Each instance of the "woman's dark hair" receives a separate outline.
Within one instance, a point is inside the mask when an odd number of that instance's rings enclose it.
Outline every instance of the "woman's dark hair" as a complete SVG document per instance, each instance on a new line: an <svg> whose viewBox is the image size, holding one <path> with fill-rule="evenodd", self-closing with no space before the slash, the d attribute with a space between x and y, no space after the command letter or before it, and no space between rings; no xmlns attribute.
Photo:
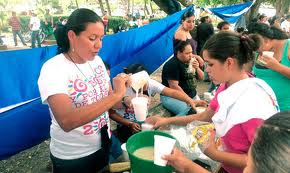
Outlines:
<svg viewBox="0 0 290 173"><path fill-rule="evenodd" d="M200 18L200 22L202 23L206 22L206 21L209 17L210 16L205 16Z"/></svg>
<svg viewBox="0 0 290 173"><path fill-rule="evenodd" d="M281 17L277 15L273 16L270 20L269 19L270 25L274 25L275 21L277 21L281 22Z"/></svg>
<svg viewBox="0 0 290 173"><path fill-rule="evenodd" d="M190 17L195 16L193 11L189 10L190 11L187 11L183 14L181 18L181 22L185 21L186 19Z"/></svg>
<svg viewBox="0 0 290 173"><path fill-rule="evenodd" d="M254 22L255 23L250 23L248 27L248 32L251 33L258 34L262 36L270 39L274 39L281 40L288 39L289 35L288 37L287 33L282 30L281 29L274 26L270 26L266 24L262 23Z"/></svg>
<svg viewBox="0 0 290 173"><path fill-rule="evenodd" d="M74 31L75 34L78 35L83 31L85 31L88 24L90 23L94 23L99 22L103 23L102 19L93 11L88 9L82 8L81 8L72 12L72 13L69 17L65 26L59 27L56 29L55 33L55 37L57 42L58 48L58 54L63 52L66 53L70 48L70 46L67 33L70 30Z"/></svg>
<svg viewBox="0 0 290 173"><path fill-rule="evenodd" d="M107 70L110 70L111 67L110 64L106 63L108 62L103 61L104 64Z"/></svg>
<svg viewBox="0 0 290 173"><path fill-rule="evenodd" d="M257 130L256 136L252 145L251 151L250 151L253 159L254 165L254 173L288 173L290 169L290 163L289 165L290 157L290 112L288 111L286 112L282 112L278 113L266 120L262 126Z"/></svg>
<svg viewBox="0 0 290 173"><path fill-rule="evenodd" d="M186 46L189 45L190 45L190 41L188 40L185 41L177 39L174 39L173 43L174 49L174 56L177 56L177 52L182 52L184 51Z"/></svg>
<svg viewBox="0 0 290 173"><path fill-rule="evenodd" d="M124 68L124 73L128 74L132 73L133 74L141 71L145 71L148 72L142 64L133 64L129 65L129 66Z"/></svg>
<svg viewBox="0 0 290 173"><path fill-rule="evenodd" d="M220 31L221 30L223 26L228 25L230 25L230 23L226 21L221 21L223 22L218 23L217 27Z"/></svg>
<svg viewBox="0 0 290 173"><path fill-rule="evenodd" d="M232 58L236 58L241 69L243 65L253 60L254 58L254 51L255 51L259 48L260 44L260 37L257 35L240 35L236 33L229 31L222 31L216 34L215 34L209 38L203 47L203 50L205 50L209 53L210 57L215 59L223 63L225 62L227 58L232 57Z"/></svg>

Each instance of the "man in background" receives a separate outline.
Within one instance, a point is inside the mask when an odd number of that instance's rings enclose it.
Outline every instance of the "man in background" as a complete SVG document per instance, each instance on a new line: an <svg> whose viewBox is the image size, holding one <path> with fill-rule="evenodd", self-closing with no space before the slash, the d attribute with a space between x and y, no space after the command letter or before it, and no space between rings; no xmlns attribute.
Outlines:
<svg viewBox="0 0 290 173"><path fill-rule="evenodd" d="M31 47L34 48L35 48L35 43L37 39L37 43L38 47L41 47L41 43L39 34L40 24L40 20L37 16L36 12L32 11L31 13L32 17L30 19L29 26L32 32L31 37Z"/></svg>
<svg viewBox="0 0 290 173"><path fill-rule="evenodd" d="M12 11L12 15L9 20L9 24L12 28L13 35L14 41L15 46L18 46L17 41L17 34L20 39L23 45L26 46L26 44L21 33L21 25L20 21L16 15L16 12Z"/></svg>

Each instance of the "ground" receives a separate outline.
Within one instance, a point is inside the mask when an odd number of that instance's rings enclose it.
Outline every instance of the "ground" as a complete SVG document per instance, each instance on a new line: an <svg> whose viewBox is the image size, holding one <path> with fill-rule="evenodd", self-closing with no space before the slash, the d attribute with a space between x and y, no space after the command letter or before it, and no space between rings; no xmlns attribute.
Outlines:
<svg viewBox="0 0 290 173"><path fill-rule="evenodd" d="M48 166L50 162L49 153L49 140L46 140L40 144L17 154L9 158L10 159L0 161L0 173L49 173L51 172ZM204 82L200 82L199 81L197 90L200 95L207 90L208 84L209 83ZM156 80L160 81L161 68L160 68L150 76L152 77L152 78ZM155 105L159 103L159 96L155 96L151 101L151 108L155 106Z"/></svg>

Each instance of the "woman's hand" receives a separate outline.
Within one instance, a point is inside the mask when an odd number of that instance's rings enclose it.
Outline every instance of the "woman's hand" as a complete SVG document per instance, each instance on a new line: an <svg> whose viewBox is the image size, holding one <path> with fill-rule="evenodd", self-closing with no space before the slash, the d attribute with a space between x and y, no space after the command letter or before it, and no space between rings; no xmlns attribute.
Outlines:
<svg viewBox="0 0 290 173"><path fill-rule="evenodd" d="M208 104L209 103L203 100L194 100L196 106L207 107Z"/></svg>
<svg viewBox="0 0 290 173"><path fill-rule="evenodd" d="M264 62L265 62L265 67L275 70L275 67L276 69L278 65L279 67L279 63L280 64L278 60L273 57L271 57L267 55L260 55L258 58Z"/></svg>
<svg viewBox="0 0 290 173"><path fill-rule="evenodd" d="M213 159L214 159L214 155L217 150L217 148L215 142L215 132L214 130L210 130L207 135L208 135L208 138L201 144L199 144L200 149L205 152L204 153L204 154Z"/></svg>
<svg viewBox="0 0 290 173"><path fill-rule="evenodd" d="M199 64L198 60L194 60L192 64L193 68L197 69L198 67L199 69Z"/></svg>
<svg viewBox="0 0 290 173"><path fill-rule="evenodd" d="M129 76L123 73L120 74L113 78L114 93L122 95L122 96L125 95L126 90L128 85L130 85L130 81Z"/></svg>
<svg viewBox="0 0 290 173"><path fill-rule="evenodd" d="M204 60L198 55L194 55L192 56L196 58L198 62L200 67L202 68L204 65Z"/></svg>
<svg viewBox="0 0 290 173"><path fill-rule="evenodd" d="M192 161L185 157L183 153L181 151L176 148L174 148L172 154L170 155L165 155L163 158L163 159L168 160L168 165L169 165L173 166L176 170L176 171L181 173L185 173L188 168L190 165Z"/></svg>
<svg viewBox="0 0 290 173"><path fill-rule="evenodd" d="M134 122L131 122L133 123L129 123L131 124L129 125L131 130L133 133L137 133L137 132L141 131L141 128L139 124Z"/></svg>
<svg viewBox="0 0 290 173"><path fill-rule="evenodd" d="M148 118L144 121L147 123L152 124L154 129L161 127L159 126L167 125L168 123L167 118L165 118L158 116L152 116Z"/></svg>

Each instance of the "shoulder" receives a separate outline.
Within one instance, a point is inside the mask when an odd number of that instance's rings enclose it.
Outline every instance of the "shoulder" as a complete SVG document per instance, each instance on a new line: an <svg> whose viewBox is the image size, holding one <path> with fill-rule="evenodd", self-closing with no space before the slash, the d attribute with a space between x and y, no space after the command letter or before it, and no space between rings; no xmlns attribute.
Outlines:
<svg viewBox="0 0 290 173"><path fill-rule="evenodd" d="M186 38L186 36L184 32L179 29L178 29L175 34L174 37L174 39L183 40L187 39Z"/></svg>
<svg viewBox="0 0 290 173"><path fill-rule="evenodd" d="M55 56L45 62L42 67L42 71L44 69L58 69L58 68L63 66L66 62L65 60L66 60L65 56L63 54L59 54Z"/></svg>

